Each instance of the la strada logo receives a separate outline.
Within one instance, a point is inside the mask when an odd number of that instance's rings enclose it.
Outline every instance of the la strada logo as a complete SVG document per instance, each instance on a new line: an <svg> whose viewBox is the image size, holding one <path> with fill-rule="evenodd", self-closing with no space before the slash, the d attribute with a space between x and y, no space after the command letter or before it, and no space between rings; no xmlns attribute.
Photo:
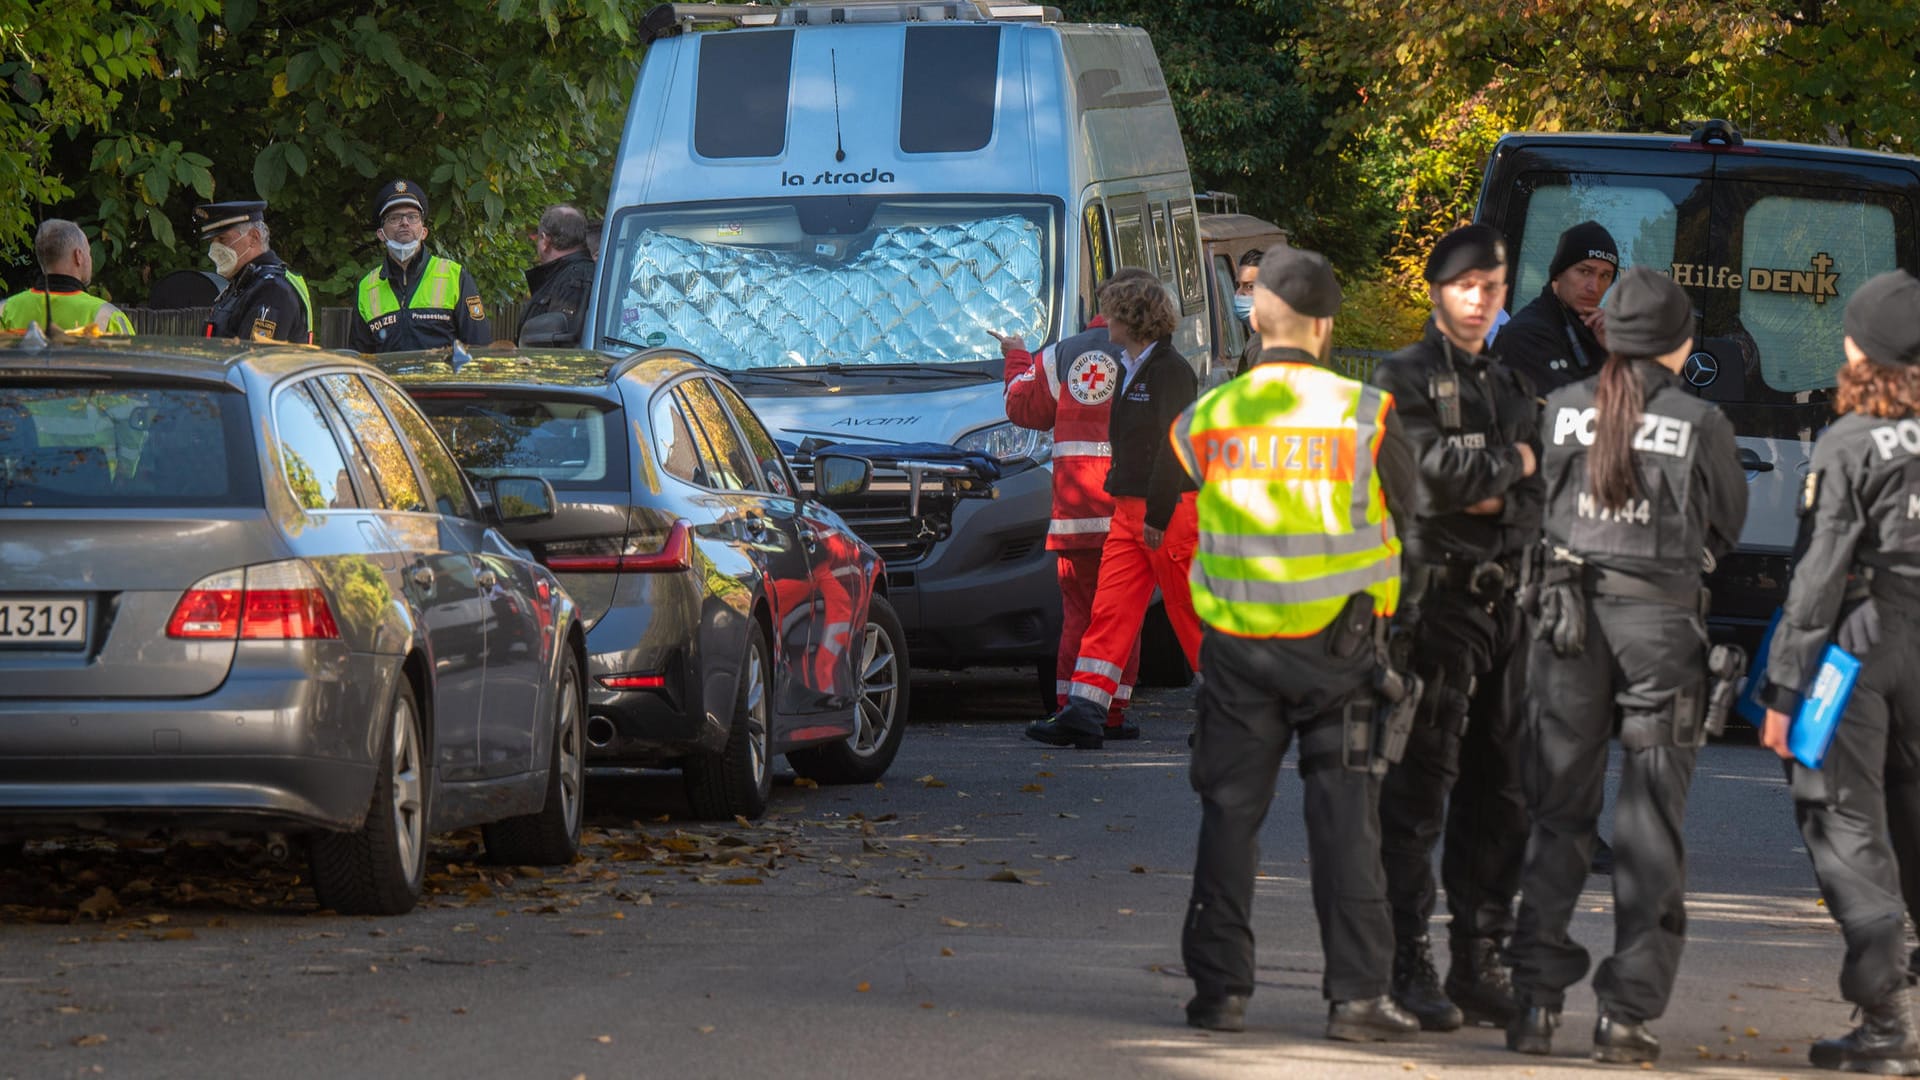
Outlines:
<svg viewBox="0 0 1920 1080"><path fill-rule="evenodd" d="M891 184L897 181L894 173L876 168L870 168L864 171L848 171L822 170L809 179L806 174L781 172L782 187L826 186L865 184Z"/></svg>

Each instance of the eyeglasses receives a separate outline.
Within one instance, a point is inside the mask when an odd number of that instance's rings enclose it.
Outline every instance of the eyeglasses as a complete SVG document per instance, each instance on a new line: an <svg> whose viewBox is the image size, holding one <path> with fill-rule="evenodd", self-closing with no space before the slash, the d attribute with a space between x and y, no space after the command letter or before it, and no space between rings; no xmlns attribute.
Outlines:
<svg viewBox="0 0 1920 1080"><path fill-rule="evenodd" d="M417 225L421 223L423 219L421 214L416 211L404 211L386 215L382 220L384 226Z"/></svg>

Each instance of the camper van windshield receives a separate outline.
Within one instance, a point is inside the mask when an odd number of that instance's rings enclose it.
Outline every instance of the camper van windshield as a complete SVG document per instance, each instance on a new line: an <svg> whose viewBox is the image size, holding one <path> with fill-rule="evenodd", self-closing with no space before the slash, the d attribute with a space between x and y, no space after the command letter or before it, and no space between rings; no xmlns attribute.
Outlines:
<svg viewBox="0 0 1920 1080"><path fill-rule="evenodd" d="M1034 343L1052 337L1060 208L1053 201L995 198L847 196L843 195L630 208L616 219L612 249L602 255L607 274L599 324L609 347L672 346L726 368L998 361L1000 348L988 331L1019 333Z"/></svg>

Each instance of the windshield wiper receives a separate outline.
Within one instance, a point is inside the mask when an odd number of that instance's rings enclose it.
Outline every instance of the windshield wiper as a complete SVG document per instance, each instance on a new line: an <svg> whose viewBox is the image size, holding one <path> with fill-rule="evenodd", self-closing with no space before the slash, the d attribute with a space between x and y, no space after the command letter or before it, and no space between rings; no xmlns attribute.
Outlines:
<svg viewBox="0 0 1920 1080"><path fill-rule="evenodd" d="M918 365L903 363L861 364L846 364L834 362L813 369L827 371L839 376L870 376L901 377L923 379L944 379L957 378L985 381L995 380L999 377L990 372L965 367L943 368L928 368Z"/></svg>
<svg viewBox="0 0 1920 1080"><path fill-rule="evenodd" d="M825 380L799 369L772 367L751 367L739 369L728 369L727 374L734 378L761 378L800 383L808 385L825 386Z"/></svg>
<svg viewBox="0 0 1920 1080"><path fill-rule="evenodd" d="M602 334L600 340L613 345L625 347L637 352L650 347L618 337L612 335Z"/></svg>

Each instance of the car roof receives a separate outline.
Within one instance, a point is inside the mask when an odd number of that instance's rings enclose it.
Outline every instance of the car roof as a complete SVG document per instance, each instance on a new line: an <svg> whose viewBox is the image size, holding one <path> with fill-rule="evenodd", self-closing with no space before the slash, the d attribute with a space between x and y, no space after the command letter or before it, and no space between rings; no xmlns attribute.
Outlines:
<svg viewBox="0 0 1920 1080"><path fill-rule="evenodd" d="M599 351L580 349L522 349L506 346L461 351L459 360L452 348L383 354L370 360L403 385L456 385L482 387L561 388L615 396L615 381L623 378L654 386L686 373L713 370L691 354L679 350L654 349L622 357Z"/></svg>
<svg viewBox="0 0 1920 1080"><path fill-rule="evenodd" d="M280 343L156 335L106 336L56 334L43 342L26 334L0 334L0 370L51 369L107 375L148 374L173 379L195 380L241 387L247 370L270 379L327 364L361 364L358 354Z"/></svg>
<svg viewBox="0 0 1920 1080"><path fill-rule="evenodd" d="M1681 149L1702 153L1763 154L1781 157L1833 160L1851 159L1880 164L1892 164L1912 169L1920 165L1920 156L1847 147L1748 139L1733 147L1712 147L1693 144L1685 134L1572 132L1515 132L1502 135L1496 149L1513 149L1525 147L1550 147L1556 145L1613 147L1636 150Z"/></svg>
<svg viewBox="0 0 1920 1080"><path fill-rule="evenodd" d="M1285 241L1288 232L1278 225L1252 215L1237 213L1201 213L1198 219L1202 240L1221 241L1260 237L1271 235L1279 237L1281 242Z"/></svg>

